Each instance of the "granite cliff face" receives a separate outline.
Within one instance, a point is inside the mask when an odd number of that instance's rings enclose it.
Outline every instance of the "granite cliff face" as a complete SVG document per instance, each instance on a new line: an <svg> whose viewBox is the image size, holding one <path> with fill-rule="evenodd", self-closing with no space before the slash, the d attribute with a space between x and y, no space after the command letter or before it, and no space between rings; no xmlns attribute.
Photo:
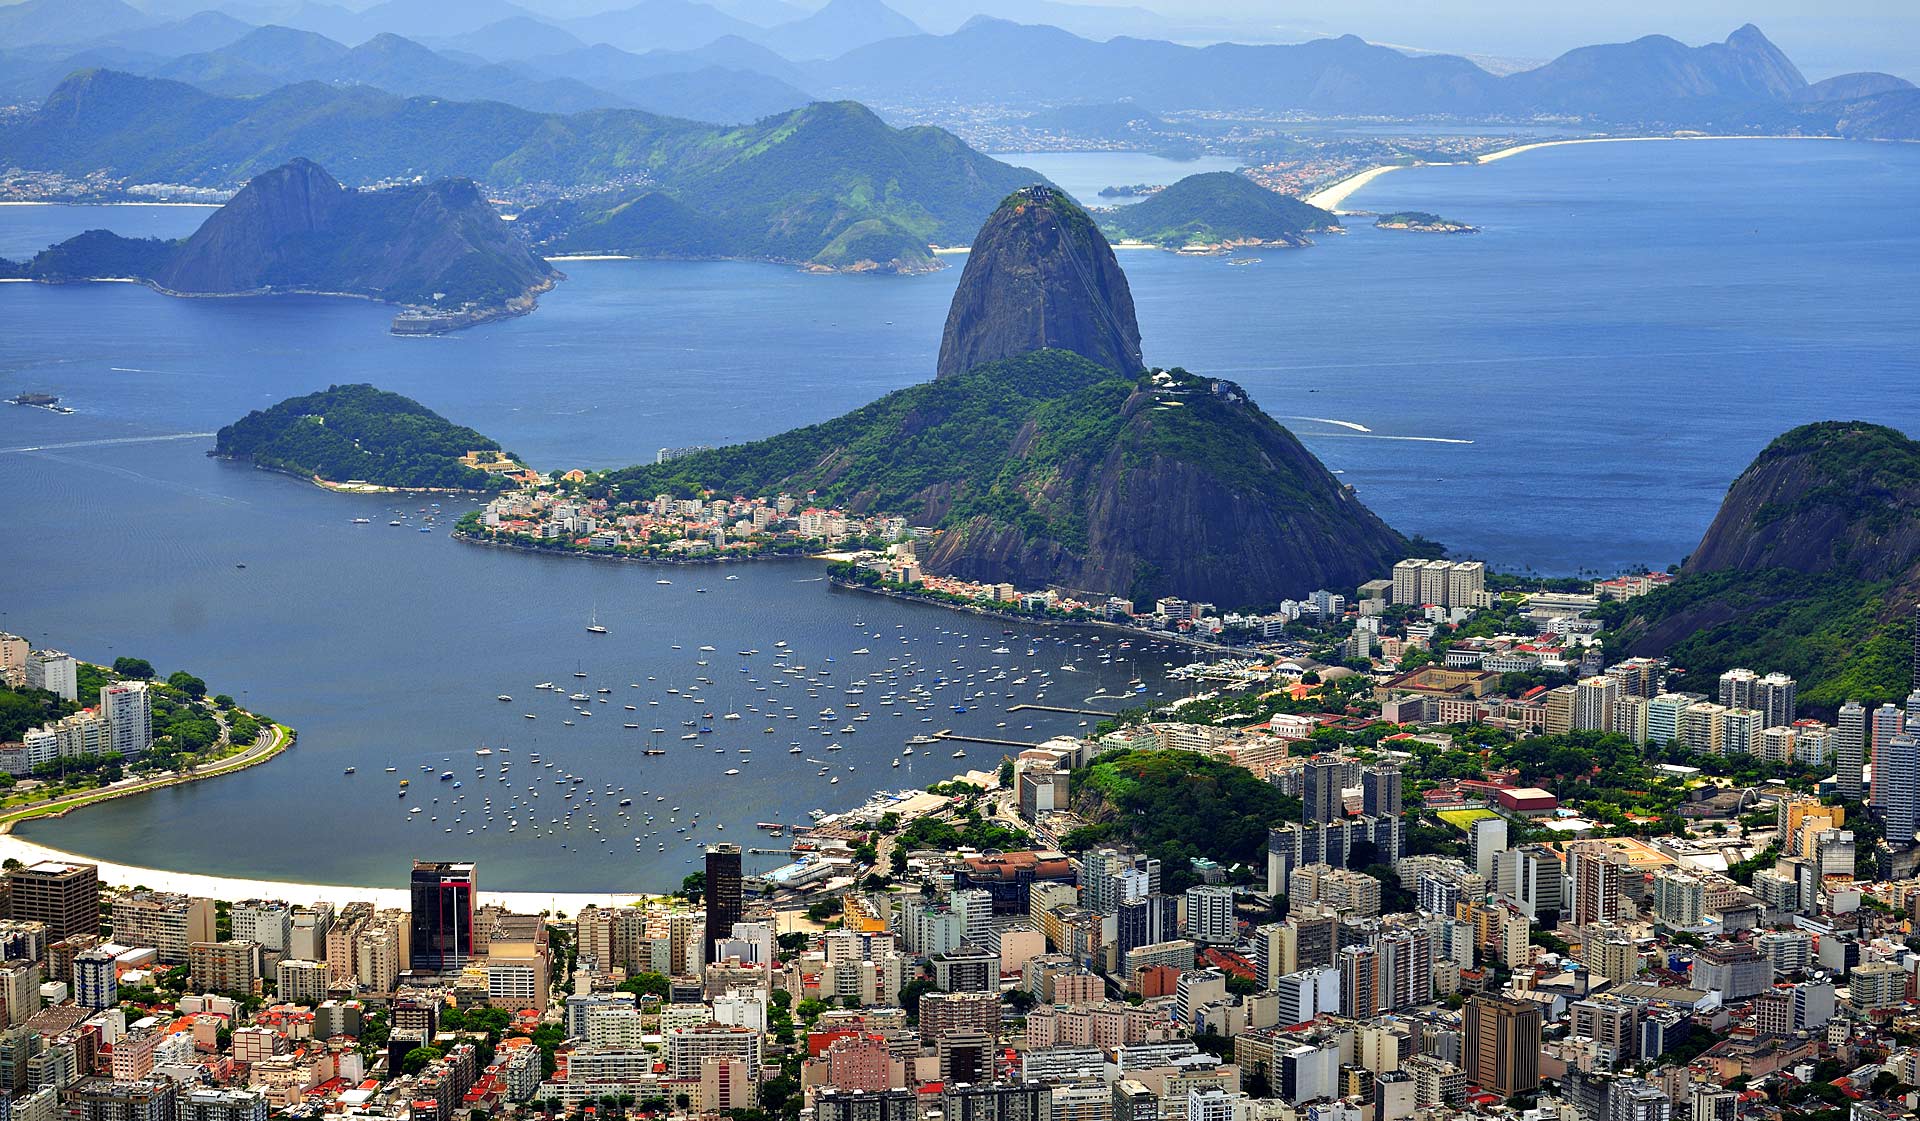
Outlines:
<svg viewBox="0 0 1920 1121"><path fill-rule="evenodd" d="M1734 482L1707 532L1682 569L1685 574L1782 568L1808 574L1831 574L1869 581L1892 580L1904 585L1920 584L1920 444L1892 429L1862 422L1823 422L1794 429L1772 442Z"/></svg>
<svg viewBox="0 0 1920 1121"><path fill-rule="evenodd" d="M1783 671L1796 677L1804 710L1827 712L1849 699L1874 702L1903 698L1912 686L1913 606L1920 597L1920 444L1887 427L1859 422L1824 422L1793 429L1773 441L1734 482L1709 528L1671 586L1610 608L1613 646L1631 654L1665 655L1687 671L1684 680L1671 687L1710 691L1718 674L1735 666Z"/></svg>
<svg viewBox="0 0 1920 1121"><path fill-rule="evenodd" d="M992 492L1048 517L1006 516L1001 503L988 503L982 512L952 518L924 557L928 570L976 580L1068 588L1076 592L1144 601L1171 595L1234 607L1272 603L1323 587L1349 587L1376 577L1405 553L1406 541L1357 500L1295 437L1251 402L1237 384L1173 371L1156 372L1134 381L1116 401L1085 404L1114 410L1113 418L1091 439L1049 448L1051 434L1029 422L1008 449L1008 465Z"/></svg>
<svg viewBox="0 0 1920 1121"><path fill-rule="evenodd" d="M152 279L163 290L184 294L229 294L311 292L362 295L391 302L452 308L464 305L504 305L549 287L557 274L508 223L501 220L470 180L452 179L376 191L346 189L312 161L297 159L255 178L195 232Z"/></svg>
<svg viewBox="0 0 1920 1121"><path fill-rule="evenodd" d="M1129 288L1109 245L1086 212L1051 187L1033 186L1011 194L986 221L974 241L946 321L937 367L938 377L948 377L986 363L1049 348L1069 351L1123 375L1143 371L1140 336Z"/></svg>

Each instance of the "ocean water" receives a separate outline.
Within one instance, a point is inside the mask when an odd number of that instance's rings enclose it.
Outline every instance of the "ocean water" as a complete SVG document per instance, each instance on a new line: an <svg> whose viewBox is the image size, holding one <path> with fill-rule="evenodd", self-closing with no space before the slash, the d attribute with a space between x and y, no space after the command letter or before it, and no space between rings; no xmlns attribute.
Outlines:
<svg viewBox="0 0 1920 1121"><path fill-rule="evenodd" d="M1105 709L1084 702L1138 674L1157 690L1164 661L1180 659L1136 648L1103 665L1084 637L829 591L811 561L670 572L461 546L418 528L420 503L336 495L208 458L209 432L249 410L332 382L365 380L415 397L547 468L649 459L655 448L755 438L824 419L929 375L958 268L919 278L813 277L772 265L579 261L534 315L441 339L393 339L380 306L331 300L171 300L132 285L0 285L0 396L41 388L62 395L76 414L0 408L0 626L96 660L130 654L189 669L302 730L300 746L265 767L40 822L21 831L35 840L138 865L326 882L398 884L416 856L473 857L491 888L631 890L671 886L699 846L670 831L701 809L700 840L748 838L758 822L990 765L999 751L921 754L890 768L905 736L953 726L976 735L1035 741L1079 726L1074 714L1009 713L1002 695L951 712L956 684L928 713L878 714L853 736L804 731L830 703L845 727L844 693L777 688L766 671L781 638L831 680L909 658L923 673L1053 674L1045 703ZM1920 238L1906 218L1920 199L1920 152L1908 146L1779 141L1562 146L1497 164L1393 171L1348 200L1348 207L1423 209L1482 226L1463 237L1375 231L1364 218L1308 250L1263 251L1253 266L1153 252L1124 252L1150 361L1238 380L1406 532L1421 532L1505 570L1611 572L1632 564L1666 565L1691 549L1733 476L1772 437L1792 424L1832 417L1865 417L1919 433ZM497 821L528 783L475 782L479 745L511 746L588 779L597 829L505 835ZM112 225L130 208L0 207L0 247ZM679 722L780 696L806 719L712 724L730 760L683 744ZM669 830L668 852L617 820L607 788L684 807ZM540 681L608 687L610 703L568 729L564 703L529 687ZM140 233L178 236L203 211L142 211ZM711 677L697 712L664 689ZM480 830L474 797L493 794L497 823ZM838 785L804 760L839 758ZM665 758L637 755L660 725ZM603 639L584 632L591 612L613 629ZM394 778L415 775L415 793L394 797ZM462 791L419 769L454 770Z"/></svg>

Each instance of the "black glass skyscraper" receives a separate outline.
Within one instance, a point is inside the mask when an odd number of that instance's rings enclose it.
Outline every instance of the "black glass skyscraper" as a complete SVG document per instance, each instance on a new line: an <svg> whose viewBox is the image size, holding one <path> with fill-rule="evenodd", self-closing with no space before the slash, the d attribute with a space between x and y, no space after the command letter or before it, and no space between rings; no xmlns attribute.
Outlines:
<svg viewBox="0 0 1920 1121"><path fill-rule="evenodd" d="M411 939L409 964L412 969L436 971L458 967L473 956L476 882L473 862L415 861L411 877Z"/></svg>
<svg viewBox="0 0 1920 1121"><path fill-rule="evenodd" d="M742 855L739 845L721 842L706 850L704 894L707 960L714 961L716 942L731 937L733 926L743 918Z"/></svg>

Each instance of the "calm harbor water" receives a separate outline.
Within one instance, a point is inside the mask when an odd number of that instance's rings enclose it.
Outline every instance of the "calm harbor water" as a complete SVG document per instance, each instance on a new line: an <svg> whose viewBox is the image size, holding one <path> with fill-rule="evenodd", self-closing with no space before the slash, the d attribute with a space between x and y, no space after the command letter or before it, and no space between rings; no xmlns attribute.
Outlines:
<svg viewBox="0 0 1920 1121"><path fill-rule="evenodd" d="M852 805L874 789L920 785L999 758L995 748L916 754L912 772L889 767L905 737L942 726L1019 740L1078 730L1077 715L1005 712L1001 695L953 711L956 683L927 711L877 712L831 758L807 725L846 696L777 688L766 662L778 639L838 683L894 658L947 677L1003 693L1030 663L1053 673L1045 703L1074 706L1168 660L1136 649L1109 664L1046 633L824 588L811 562L668 571L539 557L469 547L409 525L390 529L394 500L336 495L206 457L206 431L291 394L358 379L413 396L545 467L624 465L667 445L740 441L831 416L929 375L957 269L917 278L817 277L760 264L578 263L535 315L437 340L390 338L385 309L348 300L175 301L130 285L0 285L0 397L31 388L58 392L78 413L0 408L0 480L9 531L0 536L0 626L99 660L127 653L193 671L302 730L300 748L267 766L23 828L34 840L129 863L296 880L397 884L414 855L473 856L496 889L628 890L672 885L699 846L614 825L603 789L703 811L699 839L750 839L752 823ZM1434 211L1484 227L1472 237L1388 233L1351 218L1351 233L1241 267L1147 251L1125 253L1150 361L1238 379L1389 521L1510 569L1565 572L1677 561L1694 544L1733 475L1777 432L1808 419L1861 416L1920 433L1913 324L1920 323L1920 238L1906 218L1920 197L1920 152L1903 145L1758 141L1563 146L1476 168L1413 168L1377 178L1347 206ZM542 754L595 790L599 826L546 836L477 829L473 798L527 786L471 780L480 744ZM191 231L205 212L155 208L0 207L0 256L101 225L165 237ZM611 688L610 703L566 728L563 703L530 688L541 681ZM682 745L679 721L732 709L746 716L707 735L749 765ZM668 757L638 755L653 726L667 727ZM410 771L429 788L400 802L390 781ZM704 676L709 707L668 700ZM757 720L774 694L805 719ZM422 766L456 772L464 789L420 779ZM836 758L838 785L805 760ZM613 634L583 631L594 610Z"/></svg>

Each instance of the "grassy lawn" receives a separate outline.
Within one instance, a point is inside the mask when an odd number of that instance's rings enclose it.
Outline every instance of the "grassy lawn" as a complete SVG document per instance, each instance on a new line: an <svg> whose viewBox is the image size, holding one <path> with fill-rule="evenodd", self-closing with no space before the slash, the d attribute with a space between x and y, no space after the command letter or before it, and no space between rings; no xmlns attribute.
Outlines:
<svg viewBox="0 0 1920 1121"><path fill-rule="evenodd" d="M1474 822L1499 816L1491 810L1479 808L1438 811L1436 815L1443 821L1465 832L1469 830Z"/></svg>

